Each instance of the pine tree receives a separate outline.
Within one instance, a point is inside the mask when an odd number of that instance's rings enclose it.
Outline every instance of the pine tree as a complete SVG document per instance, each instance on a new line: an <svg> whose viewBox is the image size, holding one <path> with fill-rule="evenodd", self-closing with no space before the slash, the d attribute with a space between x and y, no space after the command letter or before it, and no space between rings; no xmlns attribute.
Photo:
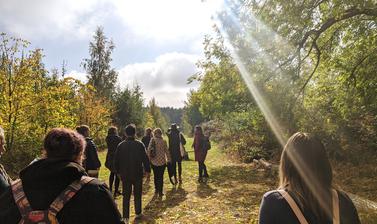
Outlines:
<svg viewBox="0 0 377 224"><path fill-rule="evenodd" d="M112 41L107 39L105 35L102 27L98 27L93 37L94 39L89 45L89 50L90 58L84 59L83 64L82 64L84 68L88 74L88 83L93 86L96 90L98 95L110 99L114 97L117 79L118 73L111 67L110 63L112 60L111 55L115 47Z"/></svg>

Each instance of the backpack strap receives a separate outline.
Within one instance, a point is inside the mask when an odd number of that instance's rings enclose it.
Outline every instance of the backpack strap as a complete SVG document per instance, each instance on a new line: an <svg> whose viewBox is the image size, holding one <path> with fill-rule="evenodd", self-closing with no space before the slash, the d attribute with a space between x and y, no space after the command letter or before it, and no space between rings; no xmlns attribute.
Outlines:
<svg viewBox="0 0 377 224"><path fill-rule="evenodd" d="M56 216L58 212L62 209L67 202L74 197L79 190L85 185L95 179L95 178L90 177L86 176L82 176L80 180L77 180L72 183L62 192L60 194L57 198L53 201L48 210L50 215Z"/></svg>
<svg viewBox="0 0 377 224"><path fill-rule="evenodd" d="M308 223L300 209L297 204L291 196L284 190L277 190L283 197L287 202L291 208L294 213L301 224L308 224Z"/></svg>
<svg viewBox="0 0 377 224"><path fill-rule="evenodd" d="M24 192L21 179L18 179L11 183L12 192L14 200L22 217L26 217L32 210L31 206Z"/></svg>
<svg viewBox="0 0 377 224"><path fill-rule="evenodd" d="M340 224L340 220L339 203L339 199L337 191L334 189L332 189L332 197L333 213L333 224Z"/></svg>

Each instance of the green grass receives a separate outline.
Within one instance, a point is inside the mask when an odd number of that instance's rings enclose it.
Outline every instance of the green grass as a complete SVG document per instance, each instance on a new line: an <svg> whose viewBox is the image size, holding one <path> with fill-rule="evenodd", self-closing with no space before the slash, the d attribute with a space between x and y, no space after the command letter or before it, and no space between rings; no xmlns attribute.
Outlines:
<svg viewBox="0 0 377 224"><path fill-rule="evenodd" d="M186 148L189 152L190 161L183 161L183 185L175 187L171 185L168 179L167 171L165 172L164 189L165 196L160 200L152 197L154 193L153 176L150 182L143 185L143 212L146 217L133 223L258 223L258 218L259 205L262 196L265 192L276 188L277 181L276 177L271 176L251 164L242 164L233 162L214 145L212 149L208 152L206 163L210 177L207 183L198 183L198 166L194 159L194 155L190 147L192 143L192 139L188 139ZM360 213L362 223L375 223L376 216L372 214ZM100 171L100 179L107 183L109 174L109 171L103 166ZM118 197L116 200L119 210L122 211L122 198ZM104 165L106 152L100 152L100 158ZM133 202L131 198L131 221L133 220L134 214Z"/></svg>
<svg viewBox="0 0 377 224"><path fill-rule="evenodd" d="M167 172L165 172L164 189L165 196L160 200L153 198L154 189L152 176L150 183L145 183L143 187L143 211L145 218L137 223L257 223L257 219L260 200L264 192L274 188L275 181L271 178L265 177L265 173L254 169L251 165L239 164L235 164L228 160L226 156L219 151L215 144L208 154L206 163L210 176L210 178L207 183L198 183L198 166L194 159L194 155L190 147L192 143L192 139L188 139L187 148L189 152L190 161L183 161L183 182L181 186L174 187L169 183ZM109 172L104 166L100 171L100 179L107 183ZM116 201L121 212L122 210L122 198L118 197ZM100 158L103 165L104 163L106 152L100 152ZM131 203L131 220L133 220L134 212L132 200Z"/></svg>

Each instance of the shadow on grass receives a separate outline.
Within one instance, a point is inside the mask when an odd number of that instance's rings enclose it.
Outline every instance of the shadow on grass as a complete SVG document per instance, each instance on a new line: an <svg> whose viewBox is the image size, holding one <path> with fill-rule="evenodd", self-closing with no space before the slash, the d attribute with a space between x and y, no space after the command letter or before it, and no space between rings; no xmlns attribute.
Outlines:
<svg viewBox="0 0 377 224"><path fill-rule="evenodd" d="M156 219L157 219L162 216L165 211L176 206L179 206L182 202L186 200L186 197L188 193L183 189L181 185L179 185L166 192L165 199L154 196L152 198L145 207L144 210L144 216L142 219L138 220L134 220L134 223L156 223Z"/></svg>
<svg viewBox="0 0 377 224"><path fill-rule="evenodd" d="M231 187L235 185L244 184L256 184L261 183L259 184L271 183L275 186L276 179L278 177L269 175L269 173L264 171L258 170L251 166L245 166L232 165L228 166L225 166L217 168L211 170L211 177L210 182L216 185L227 187Z"/></svg>
<svg viewBox="0 0 377 224"><path fill-rule="evenodd" d="M208 186L207 182L202 182L197 185L197 189L196 193L199 197L204 198L210 197L210 196L218 191L219 190L212 188L209 184Z"/></svg>

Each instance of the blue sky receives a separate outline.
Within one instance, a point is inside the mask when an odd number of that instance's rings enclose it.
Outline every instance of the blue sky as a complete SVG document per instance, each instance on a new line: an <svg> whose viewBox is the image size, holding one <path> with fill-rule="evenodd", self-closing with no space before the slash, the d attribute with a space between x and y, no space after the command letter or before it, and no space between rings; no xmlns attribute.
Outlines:
<svg viewBox="0 0 377 224"><path fill-rule="evenodd" d="M60 68L63 60L67 61L68 75L85 81L85 74L80 65L82 59L88 57L88 45L97 26L103 26L106 36L112 39L116 46L113 56L112 66L120 73L118 83L121 88L137 83L141 85L147 103L153 95L160 106L167 106L182 107L188 91L192 88L197 88L197 83L186 85L186 79L197 71L195 64L202 56L202 42L205 34L211 33L213 22L210 18L220 5L220 1L181 0L44 0L0 0L0 32L4 32L9 35L26 39L32 43L32 47L44 49L45 56L44 61L48 69L55 67Z"/></svg>

